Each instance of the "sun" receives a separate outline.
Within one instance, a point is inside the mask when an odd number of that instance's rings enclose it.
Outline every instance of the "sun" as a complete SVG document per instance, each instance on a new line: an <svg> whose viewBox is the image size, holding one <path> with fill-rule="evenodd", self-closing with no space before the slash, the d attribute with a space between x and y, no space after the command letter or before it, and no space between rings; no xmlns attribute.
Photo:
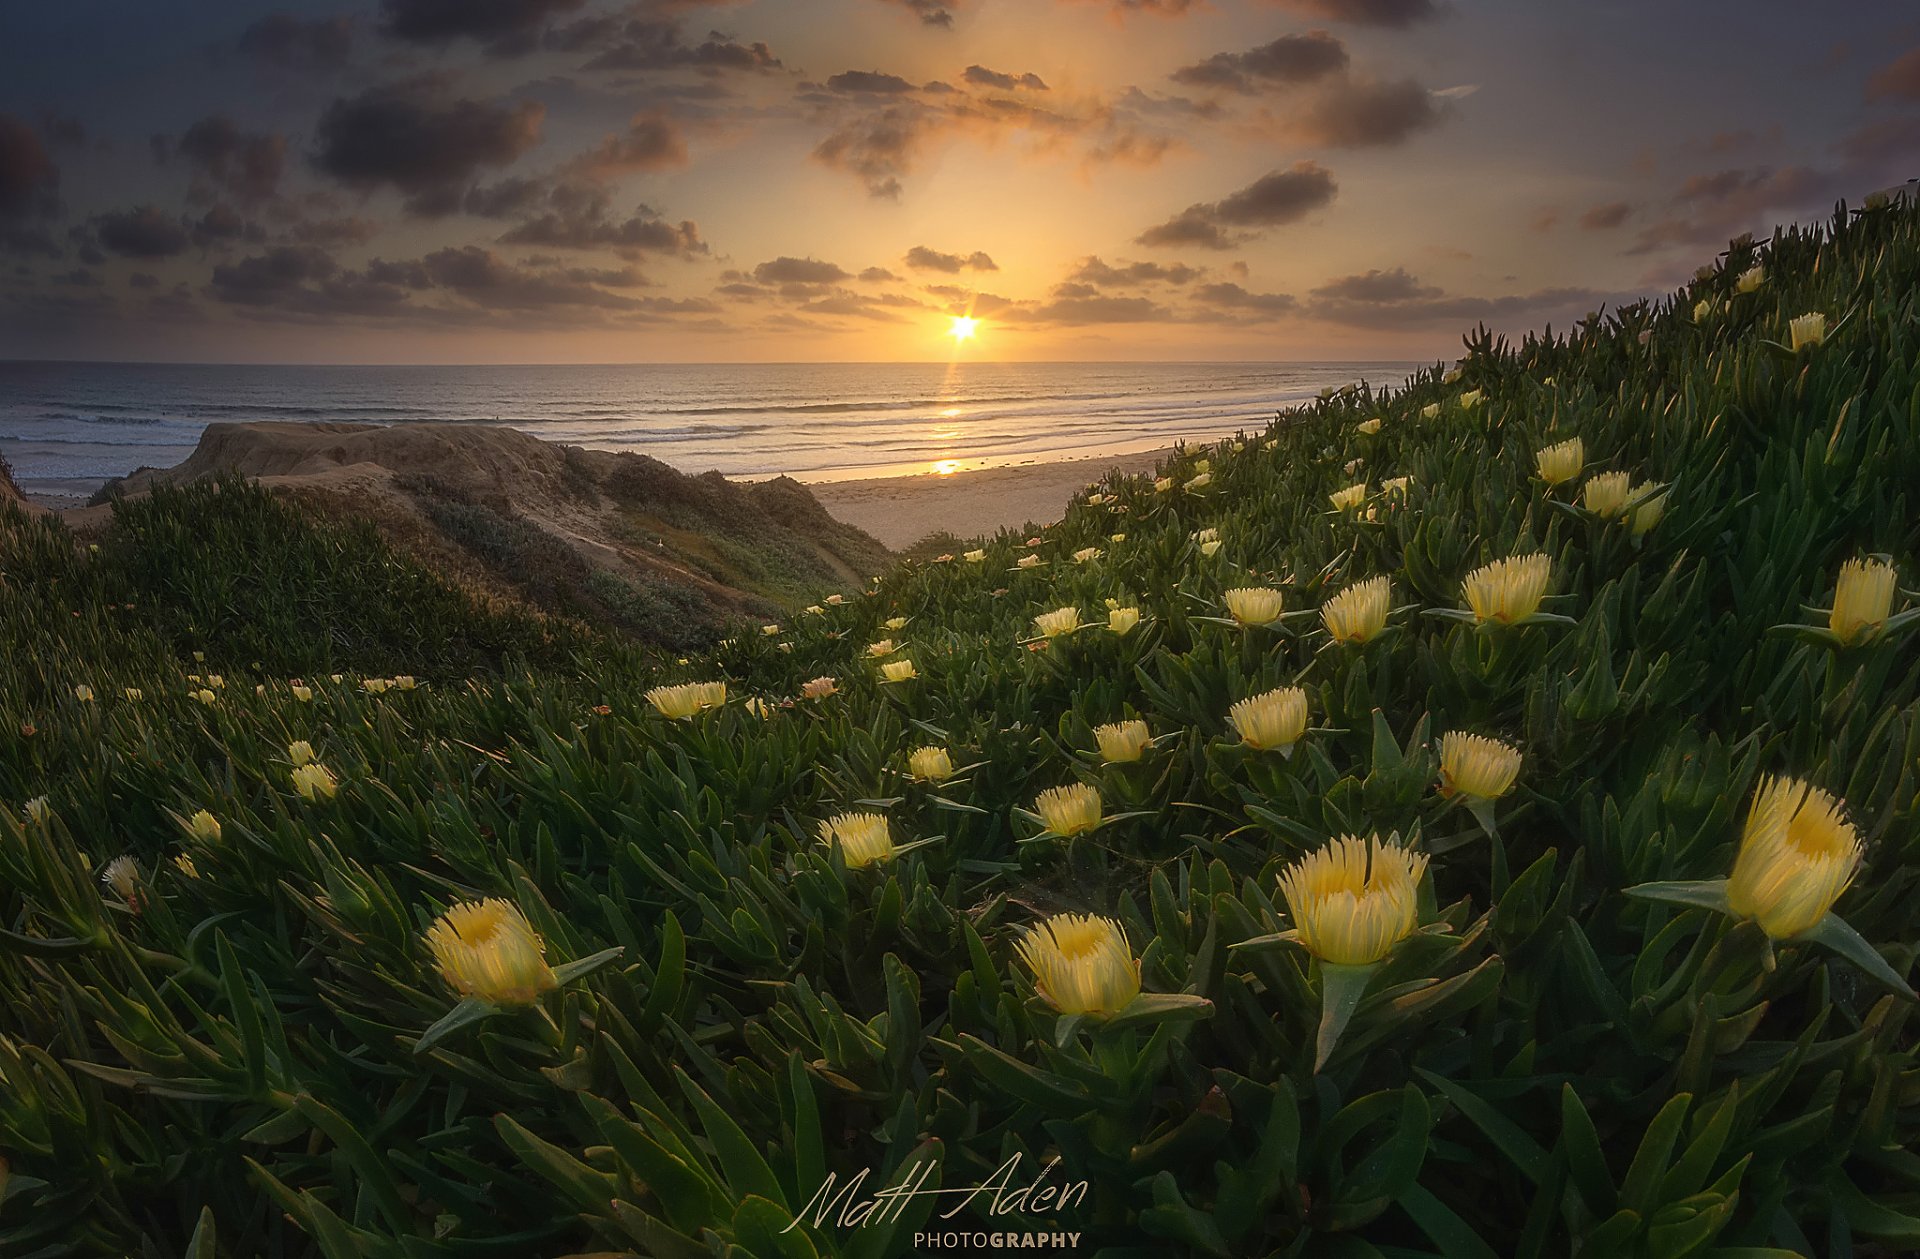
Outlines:
<svg viewBox="0 0 1920 1259"><path fill-rule="evenodd" d="M952 318L948 332L958 343L970 340L976 336L979 324L979 320L969 316L956 316Z"/></svg>

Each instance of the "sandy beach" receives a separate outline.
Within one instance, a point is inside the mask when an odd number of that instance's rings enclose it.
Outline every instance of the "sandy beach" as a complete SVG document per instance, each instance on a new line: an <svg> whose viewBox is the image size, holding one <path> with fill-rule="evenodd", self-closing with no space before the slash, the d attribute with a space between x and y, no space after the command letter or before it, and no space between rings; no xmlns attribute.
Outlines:
<svg viewBox="0 0 1920 1259"><path fill-rule="evenodd" d="M1075 493L1113 471L1129 474L1148 473L1170 452L1165 449L1119 456L1106 456L972 471L814 483L807 486L832 516L862 529L896 551L943 530L963 538L993 533L1004 527L1050 523L1059 519Z"/></svg>

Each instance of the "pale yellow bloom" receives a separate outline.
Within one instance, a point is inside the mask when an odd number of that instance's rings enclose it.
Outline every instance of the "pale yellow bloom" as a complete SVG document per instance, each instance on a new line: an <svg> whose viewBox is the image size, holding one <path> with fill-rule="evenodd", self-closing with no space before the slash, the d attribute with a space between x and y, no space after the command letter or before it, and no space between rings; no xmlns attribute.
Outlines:
<svg viewBox="0 0 1920 1259"><path fill-rule="evenodd" d="M1210 558L1218 553L1224 544L1219 539L1213 539L1201 543L1199 548L1203 556Z"/></svg>
<svg viewBox="0 0 1920 1259"><path fill-rule="evenodd" d="M1632 494L1631 477L1628 472L1609 472L1595 475L1587 480L1583 488L1583 503L1587 511L1603 518L1614 518L1624 514Z"/></svg>
<svg viewBox="0 0 1920 1259"><path fill-rule="evenodd" d="M417 679L411 675L398 675L393 680L393 686L402 691L411 691L417 688Z"/></svg>
<svg viewBox="0 0 1920 1259"><path fill-rule="evenodd" d="M516 904L499 898L489 899L453 905L429 929L425 937L442 976L457 993L496 1005L528 1006L559 983L545 959L543 943Z"/></svg>
<svg viewBox="0 0 1920 1259"><path fill-rule="evenodd" d="M1037 993L1061 1014L1106 1017L1119 1013L1140 994L1140 963L1133 957L1120 924L1109 918L1071 913L1056 914L1026 932L1014 947L1033 975Z"/></svg>
<svg viewBox="0 0 1920 1259"><path fill-rule="evenodd" d="M1478 621L1508 624L1527 618L1537 612L1551 579L1552 560L1542 553L1494 561L1470 572L1464 582L1465 597Z"/></svg>
<svg viewBox="0 0 1920 1259"><path fill-rule="evenodd" d="M803 615L816 616L824 615L824 608L818 604L809 605L803 609Z"/></svg>
<svg viewBox="0 0 1920 1259"><path fill-rule="evenodd" d="M878 813L844 813L818 824L818 832L822 843L830 847L839 846L846 867L855 869L890 860L895 850L886 816Z"/></svg>
<svg viewBox="0 0 1920 1259"><path fill-rule="evenodd" d="M1016 567L1023 569L1030 569L1039 566L1042 562L1039 556L1032 554L1028 554L1017 558Z"/></svg>
<svg viewBox="0 0 1920 1259"><path fill-rule="evenodd" d="M1441 752L1441 793L1447 796L1459 795L1474 800L1493 800L1504 796L1512 790L1523 759L1522 753L1508 745L1487 737L1452 731L1443 737Z"/></svg>
<svg viewBox="0 0 1920 1259"><path fill-rule="evenodd" d="M190 854L183 853L175 855L172 859L174 865L185 877L196 879L200 877L194 862Z"/></svg>
<svg viewBox="0 0 1920 1259"><path fill-rule="evenodd" d="M1881 561L1855 558L1847 561L1841 567L1829 620L1829 629L1844 644L1849 645L1872 638L1889 617L1897 585L1897 572L1891 565Z"/></svg>
<svg viewBox="0 0 1920 1259"><path fill-rule="evenodd" d="M1076 783L1041 791L1036 800L1035 811L1042 819L1051 834L1064 838L1091 831L1098 827L1102 819L1103 805L1099 792L1090 785Z"/></svg>
<svg viewBox="0 0 1920 1259"><path fill-rule="evenodd" d="M1037 615L1033 620L1034 628L1038 636L1050 639L1068 633L1074 632L1080 628L1080 615L1078 609L1073 607L1065 607Z"/></svg>
<svg viewBox="0 0 1920 1259"><path fill-rule="evenodd" d="M1479 406L1485 398L1481 390L1471 390L1461 394L1458 400L1462 409L1470 410Z"/></svg>
<svg viewBox="0 0 1920 1259"><path fill-rule="evenodd" d="M51 815L51 810L48 798L43 795L28 800L23 807L24 814L28 821L44 825L49 819Z"/></svg>
<svg viewBox="0 0 1920 1259"><path fill-rule="evenodd" d="M1110 536L1110 541L1114 543L1120 543L1125 541L1127 536L1125 533L1115 533Z"/></svg>
<svg viewBox="0 0 1920 1259"><path fill-rule="evenodd" d="M867 653L870 658L878 659L892 654L898 649L894 639L888 638L876 641L868 646Z"/></svg>
<svg viewBox="0 0 1920 1259"><path fill-rule="evenodd" d="M1283 606L1282 591L1264 587L1233 588L1224 592L1222 598L1230 616L1242 626L1263 626L1272 624L1280 618Z"/></svg>
<svg viewBox="0 0 1920 1259"><path fill-rule="evenodd" d="M1693 320L1696 324L1702 324L1708 321L1714 314L1717 305L1710 296L1699 301L1694 306L1692 314Z"/></svg>
<svg viewBox="0 0 1920 1259"><path fill-rule="evenodd" d="M844 596L836 593L825 597L824 602L830 606L841 606L844 602Z"/></svg>
<svg viewBox="0 0 1920 1259"><path fill-rule="evenodd" d="M304 740L299 740L289 744L287 751L288 757L292 765L297 766L309 764L315 760L314 752L309 742Z"/></svg>
<svg viewBox="0 0 1920 1259"><path fill-rule="evenodd" d="M1169 477L1163 477L1155 479L1153 486L1156 493L1164 493L1168 492L1173 488L1174 484L1173 478Z"/></svg>
<svg viewBox="0 0 1920 1259"><path fill-rule="evenodd" d="M1423 407L1420 414L1423 419L1430 419L1437 418L1441 412L1441 405L1437 402L1430 403Z"/></svg>
<svg viewBox="0 0 1920 1259"><path fill-rule="evenodd" d="M1152 740L1146 722L1136 719L1096 726L1093 731L1103 760L1110 763L1127 763L1139 761Z"/></svg>
<svg viewBox="0 0 1920 1259"><path fill-rule="evenodd" d="M1082 564L1089 563L1100 558L1103 553L1099 547L1087 547L1074 552L1072 559L1077 563Z"/></svg>
<svg viewBox="0 0 1920 1259"><path fill-rule="evenodd" d="M1219 540L1219 533L1217 527L1207 527L1194 532L1191 536L1194 541L1201 543Z"/></svg>
<svg viewBox="0 0 1920 1259"><path fill-rule="evenodd" d="M1088 496L1086 500L1087 505L1092 506L1098 506L1107 502L1111 496L1101 493L1096 492Z"/></svg>
<svg viewBox="0 0 1920 1259"><path fill-rule="evenodd" d="M931 745L918 748L909 755L908 764L910 775L916 780L930 782L942 782L952 777L955 771L948 748Z"/></svg>
<svg viewBox="0 0 1920 1259"><path fill-rule="evenodd" d="M1417 927L1418 889L1428 858L1379 839L1344 836L1291 864L1281 877L1280 885L1301 944L1321 960L1338 965L1359 966L1379 962Z"/></svg>
<svg viewBox="0 0 1920 1259"><path fill-rule="evenodd" d="M304 703L311 701L313 693L310 687L297 684L291 687L291 693L297 701Z"/></svg>
<svg viewBox="0 0 1920 1259"><path fill-rule="evenodd" d="M1639 503L1629 511L1629 525L1632 536L1641 537L1655 527L1663 516L1668 496L1660 482L1641 487Z"/></svg>
<svg viewBox="0 0 1920 1259"><path fill-rule="evenodd" d="M1816 347L1822 344L1827 332L1827 321L1824 313L1812 312L1790 320L1789 327L1791 347L1796 352L1804 348Z"/></svg>
<svg viewBox="0 0 1920 1259"><path fill-rule="evenodd" d="M1141 615L1137 607L1114 608L1109 611L1108 628L1113 634L1124 636L1137 627L1141 619Z"/></svg>
<svg viewBox="0 0 1920 1259"><path fill-rule="evenodd" d="M140 688L131 687L127 687L124 692L125 698L131 702L137 702L141 701L143 697L143 693Z"/></svg>
<svg viewBox="0 0 1920 1259"><path fill-rule="evenodd" d="M1764 778L1755 793L1726 892L1729 908L1739 916L1755 919L1770 937L1783 940L1802 934L1817 925L1850 883L1861 863L1863 848L1855 827L1845 819L1843 803L1833 795L1795 779Z"/></svg>
<svg viewBox="0 0 1920 1259"><path fill-rule="evenodd" d="M1355 425L1357 432L1370 436L1378 433L1382 426L1382 419L1375 417Z"/></svg>
<svg viewBox="0 0 1920 1259"><path fill-rule="evenodd" d="M76 700L82 703L94 703L95 695L91 686L84 684L75 685L74 692Z"/></svg>
<svg viewBox="0 0 1920 1259"><path fill-rule="evenodd" d="M338 685L345 679L343 674L336 673L329 676L333 684Z"/></svg>
<svg viewBox="0 0 1920 1259"><path fill-rule="evenodd" d="M1212 479L1210 472L1202 472L1185 482L1184 488L1190 491L1203 489L1210 485Z"/></svg>
<svg viewBox="0 0 1920 1259"><path fill-rule="evenodd" d="M193 698L204 705L210 706L216 702L217 697L213 691L205 688L190 693Z"/></svg>
<svg viewBox="0 0 1920 1259"><path fill-rule="evenodd" d="M1740 276L1736 283L1736 291L1741 294L1750 294L1758 290L1764 282L1765 278L1764 268L1759 265L1755 265Z"/></svg>
<svg viewBox="0 0 1920 1259"><path fill-rule="evenodd" d="M704 711L725 705L727 689L725 681L656 686L647 691L645 697L659 713L671 719L689 720Z"/></svg>
<svg viewBox="0 0 1920 1259"><path fill-rule="evenodd" d="M1196 461L1195 466L1196 471L1203 474L1209 473L1211 469L1211 459L1203 458Z"/></svg>
<svg viewBox="0 0 1920 1259"><path fill-rule="evenodd" d="M1348 511L1356 508L1364 502L1367 496L1367 485L1361 482L1330 493L1328 497L1335 511Z"/></svg>
<svg viewBox="0 0 1920 1259"><path fill-rule="evenodd" d="M316 761L295 767L291 773L291 781L298 794L309 801L331 800L337 793L337 781L328 769Z"/></svg>
<svg viewBox="0 0 1920 1259"><path fill-rule="evenodd" d="M391 686L390 680L381 678L367 678L362 681L363 690L368 693L377 695L385 693Z"/></svg>
<svg viewBox="0 0 1920 1259"><path fill-rule="evenodd" d="M189 835L196 840L207 843L218 843L222 836L222 824L208 811L203 809L196 812L186 823L186 829Z"/></svg>
<svg viewBox="0 0 1920 1259"><path fill-rule="evenodd" d="M114 859L102 870L101 881L128 905L137 907L139 902L141 877L138 866L130 856L123 855Z"/></svg>
<svg viewBox="0 0 1920 1259"><path fill-rule="evenodd" d="M968 563L977 564L983 562L986 557L986 553L984 549L976 549L965 552L962 558Z"/></svg>
<svg viewBox="0 0 1920 1259"><path fill-rule="evenodd" d="M915 680L918 676L914 663L910 658L901 660L888 662L882 666L883 682L888 683L898 683Z"/></svg>
<svg viewBox="0 0 1920 1259"><path fill-rule="evenodd" d="M778 635L781 631L780 625L776 624L763 624L760 629L763 636L771 637Z"/></svg>
<svg viewBox="0 0 1920 1259"><path fill-rule="evenodd" d="M1232 705L1228 714L1229 723L1248 747L1262 751L1289 750L1304 734L1309 716L1305 691L1298 687L1286 687L1245 698Z"/></svg>
<svg viewBox="0 0 1920 1259"><path fill-rule="evenodd" d="M898 631L904 628L908 622L907 618L900 616L895 616L884 621L884 627L891 631Z"/></svg>
<svg viewBox="0 0 1920 1259"><path fill-rule="evenodd" d="M1381 575L1352 584L1328 600L1321 608L1323 620L1333 641L1343 643L1365 643L1371 641L1385 628L1391 605L1391 582L1387 576Z"/></svg>
<svg viewBox="0 0 1920 1259"><path fill-rule="evenodd" d="M1581 438L1574 437L1539 450L1536 455L1536 467L1540 479L1550 486L1558 486L1579 476L1584 466L1585 457L1584 444Z"/></svg>
<svg viewBox="0 0 1920 1259"><path fill-rule="evenodd" d="M1389 500L1399 498L1404 500L1412 479L1408 474L1381 481L1381 491Z"/></svg>
<svg viewBox="0 0 1920 1259"><path fill-rule="evenodd" d="M801 689L802 698L813 699L828 698L838 693L837 679L832 676L820 676L803 683Z"/></svg>
<svg viewBox="0 0 1920 1259"><path fill-rule="evenodd" d="M759 696L748 697L742 706L751 715L765 719L771 719L777 711L776 706L764 698Z"/></svg>

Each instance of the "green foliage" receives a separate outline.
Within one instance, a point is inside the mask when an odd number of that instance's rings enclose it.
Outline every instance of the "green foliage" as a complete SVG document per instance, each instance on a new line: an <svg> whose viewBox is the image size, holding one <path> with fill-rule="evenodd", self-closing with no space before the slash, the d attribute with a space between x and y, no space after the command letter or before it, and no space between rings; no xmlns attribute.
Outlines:
<svg viewBox="0 0 1920 1259"><path fill-rule="evenodd" d="M469 680L423 667L419 689L369 694L350 676L297 700L285 674L414 632L440 643L483 625L362 566L372 551L259 547L269 580L248 585L232 487L163 499L91 558L52 526L5 526L0 801L0 1254L904 1256L936 1201L923 1193L866 1228L808 1209L821 1185L975 1187L1004 1174L1076 1187L1070 1205L974 1200L966 1228L1078 1230L1085 1253L1230 1256L1736 1256L1895 1253L1920 1244L1920 1077L1911 1005L1878 972L1908 979L1919 938L1920 657L1905 627L1847 649L1775 626L1820 624L1842 561L1880 553L1910 578L1920 560L1920 213L1895 205L1733 249L1682 294L1513 345L1476 333L1454 382L1431 370L1393 392L1334 395L1246 441L1179 453L1161 472L1189 490L1115 477L1031 545L1015 534L901 563L870 588L671 666L613 649ZM1844 798L1866 865L1836 906L1848 927L1776 942L1687 887L1727 876L1757 782L1782 773ZM1343 833L1396 835L1428 856L1415 931L1358 977L1303 950L1276 878L1290 862ZM422 933L449 903L506 898L538 931L560 983L530 1006L462 999L436 972ZM1022 929L1064 909L1116 918L1140 964L1141 999L1112 1019L1056 1013L1013 953ZM1535 450L1577 434L1594 469L1669 486L1663 518L1639 536L1533 477ZM1499 629L1453 620L1469 568L1537 550L1554 562L1547 618ZM1497 737L1525 754L1514 793L1475 809L1437 790L1442 735ZM1234 700L1292 684L1307 691L1311 727L1290 756L1250 751L1226 721ZM1378 573L1394 580L1389 628L1367 645L1331 645L1313 613L1333 592ZM823 818L883 810L904 853L858 870L817 838ZM1062 840L1020 818L1043 789L1096 786L1109 824ZM726 678L733 702L684 722L651 711L648 687ZM1297 615L1252 631L1219 623L1224 589L1273 585ZM1104 764L1092 728L1138 716L1156 738L1137 763ZM305 800L289 782L291 741L304 739L341 784L333 800ZM205 646L229 675L211 705L192 699L180 650ZM1068 605L1091 627L1035 644L1032 616ZM886 637L917 676L883 685L868 645ZM1826 342L1789 352L1786 320L1826 312ZM911 779L909 752L948 747L953 778ZM1330 511L1327 494L1364 478L1374 488L1358 511ZM98 876L123 851L136 862L131 896ZM1103 628L1109 600L1143 614L1125 636ZM203 808L222 824L216 839L182 825ZM837 694L798 698L823 674Z"/></svg>

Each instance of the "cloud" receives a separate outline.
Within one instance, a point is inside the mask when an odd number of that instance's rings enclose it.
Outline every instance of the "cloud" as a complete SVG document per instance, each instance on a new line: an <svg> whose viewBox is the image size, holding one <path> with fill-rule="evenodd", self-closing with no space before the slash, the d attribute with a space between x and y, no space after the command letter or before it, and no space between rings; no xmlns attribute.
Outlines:
<svg viewBox="0 0 1920 1259"><path fill-rule="evenodd" d="M851 70L830 76L825 85L828 90L839 93L895 95L916 91L915 85L907 80L895 75L874 71Z"/></svg>
<svg viewBox="0 0 1920 1259"><path fill-rule="evenodd" d="M1874 102L1893 100L1920 100L1920 46L1909 50L1873 74L1867 82L1866 99Z"/></svg>
<svg viewBox="0 0 1920 1259"><path fill-rule="evenodd" d="M208 291L219 300L237 305L255 306L272 304L311 282L325 280L339 269L327 252L315 246L278 246L262 254L214 267Z"/></svg>
<svg viewBox="0 0 1920 1259"><path fill-rule="evenodd" d="M1619 227L1632 215L1634 207L1626 201L1616 201L1593 206L1583 213L1578 221L1582 228L1590 231L1607 230Z"/></svg>
<svg viewBox="0 0 1920 1259"><path fill-rule="evenodd" d="M940 252L925 246L914 246L905 256L905 264L912 268L937 271L955 275L964 269L979 271L998 271L998 266L990 256L983 252L977 251L969 255Z"/></svg>
<svg viewBox="0 0 1920 1259"><path fill-rule="evenodd" d="M1344 70L1350 61L1345 46L1336 38L1321 30L1303 34L1282 36L1269 43L1242 53L1218 53L1204 61L1175 70L1170 77L1184 84L1250 94L1272 87L1293 86L1316 81Z"/></svg>
<svg viewBox="0 0 1920 1259"><path fill-rule="evenodd" d="M1149 298L1104 295L1084 285L1064 284L1056 287L1049 299L1035 306L1010 309L999 312L995 317L1007 323L1039 323L1074 326L1104 324L1125 324L1170 321L1175 317L1175 311Z"/></svg>
<svg viewBox="0 0 1920 1259"><path fill-rule="evenodd" d="M186 221L185 226L194 246L204 249L222 247L243 240L261 241L266 237L264 231L256 225L248 223L237 210L223 202L212 206L197 220Z"/></svg>
<svg viewBox="0 0 1920 1259"><path fill-rule="evenodd" d="M1283 293L1257 293L1249 291L1237 283L1216 282L1198 286L1191 292L1192 299L1203 306L1223 312L1230 312L1261 317L1270 317L1294 312L1299 304L1292 295Z"/></svg>
<svg viewBox="0 0 1920 1259"><path fill-rule="evenodd" d="M350 56L352 43L352 19L345 17L305 20L286 14L271 14L249 25L238 38L238 51L263 65L282 70L305 71L335 70L344 65Z"/></svg>
<svg viewBox="0 0 1920 1259"><path fill-rule="evenodd" d="M1124 263L1118 267L1108 264L1096 255L1083 259L1067 277L1070 282L1099 287L1133 287L1151 283L1188 284L1204 275L1204 270L1184 264L1165 265L1151 262Z"/></svg>
<svg viewBox="0 0 1920 1259"><path fill-rule="evenodd" d="M1354 148L1396 144L1440 122L1444 109L1430 92L1413 80L1389 82L1355 79L1345 79L1328 85L1296 112L1291 112L1278 123L1280 132L1302 143L1325 147Z"/></svg>
<svg viewBox="0 0 1920 1259"><path fill-rule="evenodd" d="M0 217L18 217L51 212L55 204L60 172L37 134L24 123L8 115L0 114Z"/></svg>
<svg viewBox="0 0 1920 1259"><path fill-rule="evenodd" d="M153 205L143 205L127 211L111 212L95 216L90 222L94 237L103 248L125 257L147 259L167 258L185 252L192 242L188 230L178 221Z"/></svg>
<svg viewBox="0 0 1920 1259"><path fill-rule="evenodd" d="M625 132L608 136L596 147L568 163L569 169L592 179L615 179L634 172L684 166L688 159L685 142L677 126L663 112L635 114Z"/></svg>
<svg viewBox="0 0 1920 1259"><path fill-rule="evenodd" d="M296 242L326 247L367 243L380 233L381 225L373 220L354 216L345 216L297 222L289 233Z"/></svg>
<svg viewBox="0 0 1920 1259"><path fill-rule="evenodd" d="M951 29L953 23L953 10L957 5L957 0L886 0L916 17L925 25Z"/></svg>
<svg viewBox="0 0 1920 1259"><path fill-rule="evenodd" d="M381 0L382 30L394 39L421 44L446 44L463 38L476 40L496 55L516 55L531 51L537 46L540 33L552 18L579 8L585 0Z"/></svg>
<svg viewBox="0 0 1920 1259"><path fill-rule="evenodd" d="M1722 170L1689 177L1681 184L1670 201L1668 212L1641 228L1627 254L1648 254L1671 248L1719 247L1739 233L1769 226L1783 214L1789 215L1863 191L1857 183L1869 173L1864 170L1829 170L1797 165L1780 168L1762 167Z"/></svg>
<svg viewBox="0 0 1920 1259"><path fill-rule="evenodd" d="M551 186L538 203L515 202L515 209L532 210L534 203L544 207L502 235L499 242L542 248L583 249L608 249L629 258L648 253L691 258L709 253L693 221L670 222L645 205L639 206L631 216L619 220L611 215L611 194L601 187L562 182Z"/></svg>
<svg viewBox="0 0 1920 1259"><path fill-rule="evenodd" d="M816 285L837 283L852 278L848 272L835 264L810 258L803 259L783 256L770 261L759 264L752 273L754 279L763 284L785 284Z"/></svg>
<svg viewBox="0 0 1920 1259"><path fill-rule="evenodd" d="M1313 319L1372 330L1401 330L1426 327L1455 327L1470 321L1510 327L1538 320L1543 315L1563 313L1573 317L1608 299L1609 295L1583 288L1550 288L1529 293L1491 297L1448 294L1438 287L1423 283L1400 266L1331 279L1311 291L1311 300L1300 307L1302 313Z"/></svg>
<svg viewBox="0 0 1920 1259"><path fill-rule="evenodd" d="M1304 16L1352 24L1391 27L1403 27L1438 16L1442 10L1433 0L1267 0L1272 4Z"/></svg>
<svg viewBox="0 0 1920 1259"><path fill-rule="evenodd" d="M223 114L204 117L189 126L172 148L198 173L243 202L256 202L274 197L285 167L288 144L285 136L275 133L247 133Z"/></svg>
<svg viewBox="0 0 1920 1259"><path fill-rule="evenodd" d="M772 72L784 66L764 42L742 43L714 30L698 44L685 41L680 24L641 13L626 17L591 16L546 32L544 46L556 51L593 51L595 55L582 67L587 70L637 72L693 69L710 76L728 72Z"/></svg>
<svg viewBox="0 0 1920 1259"><path fill-rule="evenodd" d="M387 184L409 195L408 210L421 215L444 215L457 208L464 186L481 167L504 167L539 142L545 107L536 102L507 103L453 98L440 78L425 77L372 87L353 97L336 99L323 113L317 125L316 167L342 183L365 191Z"/></svg>
<svg viewBox="0 0 1920 1259"><path fill-rule="evenodd" d="M1200 8L1204 0L1093 0L1097 3L1106 4L1117 17L1133 13L1150 13L1165 16L1180 16Z"/></svg>
<svg viewBox="0 0 1920 1259"><path fill-rule="evenodd" d="M1193 246L1225 250L1252 238L1265 229L1294 222L1332 203L1338 189L1331 172L1316 162L1302 161L1287 170L1271 173L1218 202L1194 204L1162 224L1152 227L1136 238L1136 243L1151 246Z"/></svg>
<svg viewBox="0 0 1920 1259"><path fill-rule="evenodd" d="M963 77L966 82L985 87L1003 90L1029 89L1039 91L1050 90L1045 82L1036 74L1029 72L1017 76L992 70L974 63L965 70Z"/></svg>
<svg viewBox="0 0 1920 1259"><path fill-rule="evenodd" d="M900 277L886 268L877 266L862 269L857 278L863 282L876 283L898 281Z"/></svg>
<svg viewBox="0 0 1920 1259"><path fill-rule="evenodd" d="M1330 280L1311 291L1316 299L1372 303L1403 302L1439 297L1443 290L1421 284L1401 266L1388 270L1375 270Z"/></svg>

